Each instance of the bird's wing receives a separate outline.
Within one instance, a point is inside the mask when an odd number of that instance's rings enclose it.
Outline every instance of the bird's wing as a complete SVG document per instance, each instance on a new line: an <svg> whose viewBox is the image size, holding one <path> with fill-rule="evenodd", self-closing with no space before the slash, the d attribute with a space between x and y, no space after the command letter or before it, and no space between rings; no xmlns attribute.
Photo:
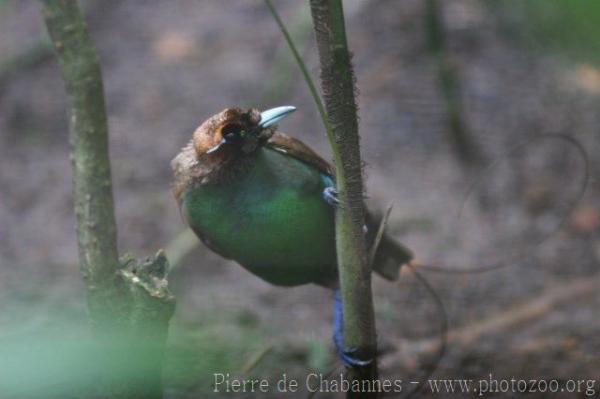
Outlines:
<svg viewBox="0 0 600 399"><path fill-rule="evenodd" d="M376 271L385 278L391 280L397 280L400 266L410 261L413 256L411 251L398 242L385 234L378 249L376 258L373 266ZM266 145L273 149L290 155L300 160L317 168L323 173L333 177L334 175L334 170L332 166L301 141L281 133L276 132L268 141ZM366 218L365 222L368 230L367 239L369 247L373 244L381 219L381 215L365 207L366 214Z"/></svg>
<svg viewBox="0 0 600 399"><path fill-rule="evenodd" d="M299 160L315 167L323 173L329 176L333 177L334 175L333 167L306 144L299 140L282 133L275 132L267 142L266 146L278 151L289 155Z"/></svg>

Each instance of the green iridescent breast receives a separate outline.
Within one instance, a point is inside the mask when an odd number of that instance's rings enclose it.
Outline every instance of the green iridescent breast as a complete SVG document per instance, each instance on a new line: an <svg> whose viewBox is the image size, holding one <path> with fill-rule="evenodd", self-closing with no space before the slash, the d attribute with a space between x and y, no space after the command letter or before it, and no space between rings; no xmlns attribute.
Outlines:
<svg viewBox="0 0 600 399"><path fill-rule="evenodd" d="M322 192L329 179L316 168L297 159L267 147L261 147L239 173L220 182L197 186L185 192L183 200L184 211L192 228L219 253L236 261L251 272L273 284L289 286L329 280L335 273L334 210L322 199Z"/></svg>

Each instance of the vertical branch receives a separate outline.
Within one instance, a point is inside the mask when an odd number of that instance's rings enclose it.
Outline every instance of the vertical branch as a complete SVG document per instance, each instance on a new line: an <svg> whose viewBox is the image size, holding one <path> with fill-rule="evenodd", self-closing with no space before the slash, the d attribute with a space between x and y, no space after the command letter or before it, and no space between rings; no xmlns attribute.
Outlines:
<svg viewBox="0 0 600 399"><path fill-rule="evenodd" d="M426 28L429 50L434 57L437 64L438 76L441 93L443 97L451 144L460 164L467 169L481 167L483 163L483 157L480 150L470 134L465 118L460 97L460 81L456 69L452 64L447 52L444 25L438 0L427 0L426 7Z"/></svg>
<svg viewBox="0 0 600 399"><path fill-rule="evenodd" d="M310 3L320 60L322 88L330 127L328 134L333 153L336 170L336 184L342 206L336 210L336 239L339 275L343 302L345 347L353 351L356 357L375 360L376 346L375 326L371 286L371 272L368 260L364 231L365 215L363 199L362 166L360 152L356 103L355 98L355 79L347 44L342 4L341 0L311 0ZM376 361L364 367L350 369L349 379L377 379Z"/></svg>
<svg viewBox="0 0 600 399"><path fill-rule="evenodd" d="M47 28L61 68L69 100L70 119L69 130L73 175L74 197L80 265L87 289L90 321L98 339L90 357L89 367L99 371L98 379L95 383L99 397L162 399L161 372L169 321L174 311L174 297L169 293L166 275L168 263L162 250L143 263L129 257L123 263L118 256L108 141L108 128L100 63L76 0L40 0Z"/></svg>
<svg viewBox="0 0 600 399"><path fill-rule="evenodd" d="M118 259L110 164L108 153L108 129L101 72L97 53L87 30L76 0L42 0L44 19L58 58L69 99L70 119L69 134L73 175L73 194L76 219L80 267L88 290L90 311L90 316L95 327L111 329L114 323L110 307L116 303L113 296L120 296L119 281L117 277Z"/></svg>

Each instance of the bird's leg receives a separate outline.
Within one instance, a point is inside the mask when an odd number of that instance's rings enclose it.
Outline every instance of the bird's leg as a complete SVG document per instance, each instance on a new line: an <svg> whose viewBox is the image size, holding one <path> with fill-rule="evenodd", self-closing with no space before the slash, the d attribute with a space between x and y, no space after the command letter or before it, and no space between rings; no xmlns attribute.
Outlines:
<svg viewBox="0 0 600 399"><path fill-rule="evenodd" d="M343 315L341 295L339 288L334 290L333 320L333 339L338 356L344 365L348 367L366 366L372 362L372 359L361 359L354 357L355 351L351 348L346 348L344 344L343 325Z"/></svg>
<svg viewBox="0 0 600 399"><path fill-rule="evenodd" d="M335 190L335 185L331 177L327 176L322 176L323 184L324 182L325 187L322 192L323 199L329 204L334 207L340 206L340 201L338 198L338 193L336 189Z"/></svg>

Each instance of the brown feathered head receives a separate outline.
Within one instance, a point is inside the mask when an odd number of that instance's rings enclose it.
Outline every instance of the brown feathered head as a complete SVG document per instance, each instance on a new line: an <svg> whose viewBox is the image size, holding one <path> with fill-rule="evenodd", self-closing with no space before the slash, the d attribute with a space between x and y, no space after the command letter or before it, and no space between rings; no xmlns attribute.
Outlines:
<svg viewBox="0 0 600 399"><path fill-rule="evenodd" d="M274 108L261 113L255 109L250 109L244 112L239 108L228 108L206 120L196 130L193 135L193 145L197 156L212 158L216 160L226 158L240 153L247 154L252 152L272 136L274 124L288 114L294 111L294 107L287 106Z"/></svg>

